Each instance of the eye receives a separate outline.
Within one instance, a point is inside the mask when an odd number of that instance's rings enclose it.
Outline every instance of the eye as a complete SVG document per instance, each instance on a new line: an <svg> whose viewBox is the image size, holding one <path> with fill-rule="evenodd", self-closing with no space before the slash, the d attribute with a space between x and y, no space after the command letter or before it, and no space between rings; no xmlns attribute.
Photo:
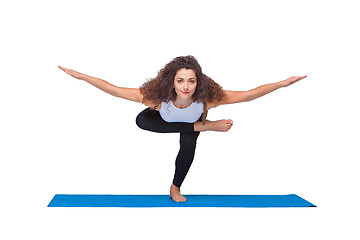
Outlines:
<svg viewBox="0 0 360 240"><path fill-rule="evenodd" d="M176 81L179 83L181 83L183 81L180 79Z"/></svg>

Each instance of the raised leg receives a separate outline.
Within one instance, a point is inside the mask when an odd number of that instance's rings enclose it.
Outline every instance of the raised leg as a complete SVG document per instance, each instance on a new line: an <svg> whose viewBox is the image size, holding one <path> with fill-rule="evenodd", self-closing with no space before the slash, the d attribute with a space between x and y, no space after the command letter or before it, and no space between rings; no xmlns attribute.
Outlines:
<svg viewBox="0 0 360 240"><path fill-rule="evenodd" d="M163 120L161 117L159 112L155 110L150 110L152 109L148 108L139 113L136 119L136 124L142 129L154 132L163 133L187 132L194 132L194 124L192 123L176 122L169 123Z"/></svg>

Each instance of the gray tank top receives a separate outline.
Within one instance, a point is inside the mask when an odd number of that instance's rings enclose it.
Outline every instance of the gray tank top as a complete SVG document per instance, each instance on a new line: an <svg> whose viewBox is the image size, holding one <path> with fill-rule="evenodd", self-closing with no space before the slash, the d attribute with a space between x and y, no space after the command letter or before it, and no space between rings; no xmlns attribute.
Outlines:
<svg viewBox="0 0 360 240"><path fill-rule="evenodd" d="M161 104L161 108L159 112L163 120L167 122L182 122L193 123L197 121L200 117L203 112L203 103L194 102L189 106L187 108L181 109L177 108L173 103L172 101L167 102L169 103L163 102Z"/></svg>

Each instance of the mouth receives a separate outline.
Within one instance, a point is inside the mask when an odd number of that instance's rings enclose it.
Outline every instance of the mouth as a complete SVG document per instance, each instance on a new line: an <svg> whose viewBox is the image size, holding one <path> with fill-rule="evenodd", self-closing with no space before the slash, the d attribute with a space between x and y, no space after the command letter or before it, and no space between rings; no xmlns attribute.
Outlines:
<svg viewBox="0 0 360 240"><path fill-rule="evenodd" d="M184 94L189 94L191 92L181 92Z"/></svg>

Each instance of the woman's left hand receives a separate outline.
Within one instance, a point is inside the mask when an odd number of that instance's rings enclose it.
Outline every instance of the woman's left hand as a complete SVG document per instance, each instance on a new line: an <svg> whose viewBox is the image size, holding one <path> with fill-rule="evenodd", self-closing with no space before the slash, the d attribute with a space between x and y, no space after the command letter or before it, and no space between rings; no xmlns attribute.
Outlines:
<svg viewBox="0 0 360 240"><path fill-rule="evenodd" d="M302 79L306 78L308 76L306 75L304 76L293 76L289 78L285 79L287 80L279 81L281 82L283 87L286 87L291 85Z"/></svg>

